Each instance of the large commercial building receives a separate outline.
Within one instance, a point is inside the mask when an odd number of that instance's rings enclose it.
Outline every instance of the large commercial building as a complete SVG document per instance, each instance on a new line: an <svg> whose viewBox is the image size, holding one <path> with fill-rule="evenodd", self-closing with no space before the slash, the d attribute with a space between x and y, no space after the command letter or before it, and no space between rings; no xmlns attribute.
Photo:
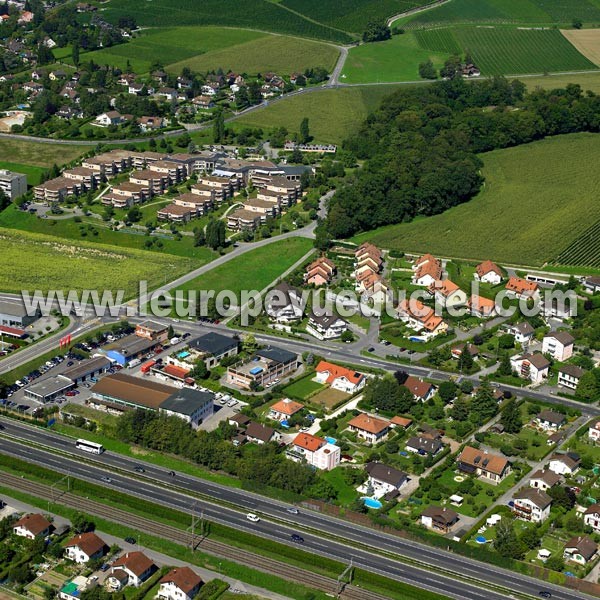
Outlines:
<svg viewBox="0 0 600 600"><path fill-rule="evenodd" d="M32 314L28 314L27 310L21 300L12 301L4 300L0 302L0 325L12 327L24 328L40 318L41 313L38 307Z"/></svg>
<svg viewBox="0 0 600 600"><path fill-rule="evenodd" d="M283 349L270 346L256 352L250 359L237 363L227 370L227 383L245 389L250 389L252 385L265 386L291 374L300 366L298 355Z"/></svg>
<svg viewBox="0 0 600 600"><path fill-rule="evenodd" d="M116 410L139 409L159 411L171 416L176 416L196 427L213 414L214 394L189 388L180 389L160 383L122 373L117 373L103 378L93 386L91 404L97 403L95 407Z"/></svg>
<svg viewBox="0 0 600 600"><path fill-rule="evenodd" d="M0 170L0 190L4 192L11 201L23 195L27 192L27 179L26 175L6 170Z"/></svg>

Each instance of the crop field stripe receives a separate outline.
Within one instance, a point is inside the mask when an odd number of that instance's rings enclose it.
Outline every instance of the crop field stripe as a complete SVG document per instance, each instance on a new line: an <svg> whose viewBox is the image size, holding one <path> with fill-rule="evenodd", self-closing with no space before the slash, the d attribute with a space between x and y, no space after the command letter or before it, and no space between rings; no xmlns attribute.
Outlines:
<svg viewBox="0 0 600 600"><path fill-rule="evenodd" d="M553 262L553 264L568 266L588 266L600 268L600 221L598 221L564 250L558 256Z"/></svg>
<svg viewBox="0 0 600 600"><path fill-rule="evenodd" d="M419 45L424 49L436 52L444 52L448 54L458 54L462 51L460 44L456 39L451 28L437 28L435 29L415 31L414 35Z"/></svg>

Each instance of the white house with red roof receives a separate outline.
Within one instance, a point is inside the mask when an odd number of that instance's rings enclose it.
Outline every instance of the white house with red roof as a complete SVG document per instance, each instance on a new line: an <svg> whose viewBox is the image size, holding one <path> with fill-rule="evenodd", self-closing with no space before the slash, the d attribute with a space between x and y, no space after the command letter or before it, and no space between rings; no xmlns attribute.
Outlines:
<svg viewBox="0 0 600 600"><path fill-rule="evenodd" d="M520 299L539 298L539 288L538 283L514 276L509 278L505 288L508 296Z"/></svg>
<svg viewBox="0 0 600 600"><path fill-rule="evenodd" d="M399 319L425 339L429 339L438 335L447 333L448 325L440 316L436 315L433 309L423 304L420 300L411 298L402 300L397 308L396 313Z"/></svg>
<svg viewBox="0 0 600 600"><path fill-rule="evenodd" d="M442 263L441 261L430 254L426 254L415 260L412 268L414 272L412 279L413 284L421 286L429 287L437 281L442 279L443 272Z"/></svg>
<svg viewBox="0 0 600 600"><path fill-rule="evenodd" d="M403 384L413 395L415 399L422 402L426 402L434 396L436 389L434 385L419 378L412 376L408 376L406 380Z"/></svg>
<svg viewBox="0 0 600 600"><path fill-rule="evenodd" d="M118 590L127 585L138 587L152 575L158 569L153 561L140 551L134 551L125 553L112 563L111 574L107 579L108 585L114 590Z"/></svg>
<svg viewBox="0 0 600 600"><path fill-rule="evenodd" d="M340 464L341 456L341 450L339 446L328 442L324 439L310 434L301 432L294 439L286 455L293 460L301 460L318 469L327 471L333 469Z"/></svg>
<svg viewBox="0 0 600 600"><path fill-rule="evenodd" d="M33 540L39 537L44 537L48 535L52 526L51 522L46 519L43 515L36 513L24 515L13 526L13 533L18 536Z"/></svg>
<svg viewBox="0 0 600 600"><path fill-rule="evenodd" d="M501 283L503 278L503 274L501 269L496 264L489 260L487 260L477 265L475 270L474 279L481 282L496 285Z"/></svg>
<svg viewBox="0 0 600 600"><path fill-rule="evenodd" d="M91 531L74 536L65 546L65 556L77 563L83 564L96 559L101 558L104 554L107 547L104 541Z"/></svg>
<svg viewBox="0 0 600 600"><path fill-rule="evenodd" d="M198 593L203 583L202 579L189 567L183 566L171 570L168 574L161 578L157 598L164 600L192 600Z"/></svg>
<svg viewBox="0 0 600 600"><path fill-rule="evenodd" d="M429 288L429 293L433 295L437 304L445 308L463 306L467 304L467 295L459 286L447 278L446 280L436 280Z"/></svg>
<svg viewBox="0 0 600 600"><path fill-rule="evenodd" d="M304 405L288 398L285 398L272 405L268 414L268 418L282 422L287 420L294 415L301 411L304 407Z"/></svg>
<svg viewBox="0 0 600 600"><path fill-rule="evenodd" d="M354 394L365 386L367 377L363 374L352 369L333 364L322 360L317 366L315 380L320 383L329 385L332 389L336 389L350 394Z"/></svg>

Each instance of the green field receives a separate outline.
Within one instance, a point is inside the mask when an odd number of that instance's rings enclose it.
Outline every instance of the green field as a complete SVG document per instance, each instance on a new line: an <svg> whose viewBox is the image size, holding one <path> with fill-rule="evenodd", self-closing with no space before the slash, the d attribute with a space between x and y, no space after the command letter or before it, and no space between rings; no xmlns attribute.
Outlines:
<svg viewBox="0 0 600 600"><path fill-rule="evenodd" d="M198 262L171 255L166 255L83 242L73 243L49 236L5 229L0 229L0 253L3 259L3 267L0 277L0 291L18 293L22 290L75 290L90 289L91 284L97 290L124 290L128 297L135 295L139 280L147 280L150 289L164 283L166 272L169 281L198 266Z"/></svg>
<svg viewBox="0 0 600 600"><path fill-rule="evenodd" d="M544 89L555 89L564 88L569 84L577 84L581 86L584 91L589 90L597 94L600 93L600 73L595 72L591 73L580 73L569 75L553 75L525 77L519 78L523 83L527 85L529 91L533 91L538 87Z"/></svg>
<svg viewBox="0 0 600 600"><path fill-rule="evenodd" d="M294 96L283 101L274 103L264 109L253 112L226 125L237 130L243 127L263 128L266 132L283 125L291 132L298 132L300 123L305 116L309 118L310 133L317 142L340 143L365 120L369 113L376 109L383 98L393 93L399 87L393 85L332 89L327 89L312 93Z"/></svg>
<svg viewBox="0 0 600 600"><path fill-rule="evenodd" d="M600 221L600 205L597 201L597 191L600 185L600 136L592 134L573 134L556 137L509 149L496 150L482 155L486 181L482 192L471 201L453 208L440 215L418 219L410 223L391 226L357 236L354 241L361 242L369 240L381 247L413 252L430 252L444 256L478 260L487 259L510 263L537 266L553 260L572 243L587 232L591 224ZM577 260L576 264L597 264L599 248L594 255L591 247L583 245L588 248L588 255Z"/></svg>
<svg viewBox="0 0 600 600"><path fill-rule="evenodd" d="M238 296L241 290L253 290L260 291L274 281L312 248L312 242L309 238L293 237L287 239L274 242L247 252L234 259L219 266L181 286L181 290L213 290L217 292L224 290L230 290Z"/></svg>
<svg viewBox="0 0 600 600"><path fill-rule="evenodd" d="M570 24L575 17L586 23L596 23L600 21L600 2L596 0L453 0L443 5L405 19L401 26L408 27L417 27L430 26L434 24L463 23L539 24Z"/></svg>
<svg viewBox="0 0 600 600"><path fill-rule="evenodd" d="M43 167L39 167L26 164L4 161L0 161L0 169L5 169L24 174L27 176L27 182L29 186L40 184L42 174L47 170Z"/></svg>
<svg viewBox="0 0 600 600"><path fill-rule="evenodd" d="M539 30L504 27L462 27L410 31L385 42L364 45L351 49L341 79L349 83L408 81L419 79L418 64L430 58L438 69L451 54L470 52L476 65L480 68L482 75L503 75L588 70L594 70L598 67L585 57L556 29Z"/></svg>
<svg viewBox="0 0 600 600"><path fill-rule="evenodd" d="M74 160L86 152L90 150L91 146L80 145L49 143L39 143L39 142L0 138L0 157L3 161L10 158L10 163L17 164L28 165L42 167L50 167L54 164L61 165Z"/></svg>
<svg viewBox="0 0 600 600"><path fill-rule="evenodd" d="M242 73L256 74L270 70L288 74L311 67L321 66L332 70L339 53L336 47L330 44L287 36L273 35L263 32L233 28L192 26L160 28L145 30L129 42L85 54L85 60L93 60L99 64L110 64L125 70L128 62L131 68L138 73L147 73L154 62L160 62L168 71L179 74L184 66L199 72L221 69L226 72L232 70Z"/></svg>
<svg viewBox="0 0 600 600"><path fill-rule="evenodd" d="M325 388L325 386L317 382L313 381L315 374L311 373L303 377L285 387L283 391L287 396L303 401L316 392Z"/></svg>
<svg viewBox="0 0 600 600"><path fill-rule="evenodd" d="M427 4L429 0L280 0L282 5L305 15L321 23L347 31L361 33L370 21L382 21L420 5Z"/></svg>
<svg viewBox="0 0 600 600"><path fill-rule="evenodd" d="M194 2L187 0L147 0L141 7L139 0L111 0L104 5L102 16L110 21L115 22L122 16L134 16L141 27L156 27L190 25L211 25L246 28L346 43L353 39L347 33L321 24L270 0L245 0L242 6L238 0L205 0Z"/></svg>

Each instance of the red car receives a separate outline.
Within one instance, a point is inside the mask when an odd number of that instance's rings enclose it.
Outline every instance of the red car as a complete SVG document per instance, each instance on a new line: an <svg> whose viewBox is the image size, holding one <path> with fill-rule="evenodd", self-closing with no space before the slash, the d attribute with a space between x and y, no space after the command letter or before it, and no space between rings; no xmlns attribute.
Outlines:
<svg viewBox="0 0 600 600"><path fill-rule="evenodd" d="M76 395L77 394L73 391L67 391L65 394L65 396L72 397Z"/></svg>

